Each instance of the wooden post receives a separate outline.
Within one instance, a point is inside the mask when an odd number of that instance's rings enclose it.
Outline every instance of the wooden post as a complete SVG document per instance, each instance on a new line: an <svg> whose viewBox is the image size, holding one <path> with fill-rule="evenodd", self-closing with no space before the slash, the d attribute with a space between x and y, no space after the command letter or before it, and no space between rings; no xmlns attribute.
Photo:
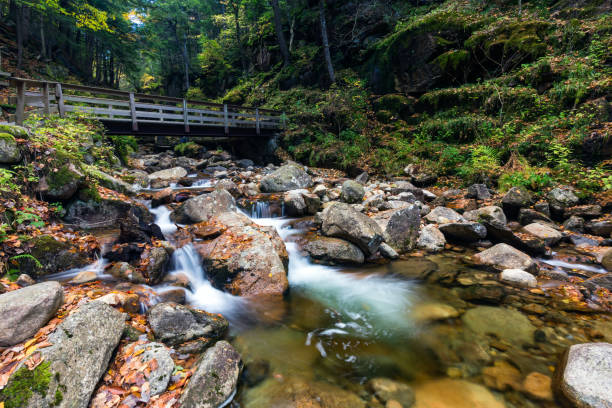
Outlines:
<svg viewBox="0 0 612 408"><path fill-rule="evenodd" d="M260 121L259 110L257 107L255 111L256 121L256 133L259 137L260 133Z"/></svg>
<svg viewBox="0 0 612 408"><path fill-rule="evenodd" d="M23 125L24 118L25 112L25 83L20 81L16 82L17 92L16 118L17 125Z"/></svg>
<svg viewBox="0 0 612 408"><path fill-rule="evenodd" d="M163 113L163 109L161 108L159 108L160 120L160 122L164 122Z"/></svg>
<svg viewBox="0 0 612 408"><path fill-rule="evenodd" d="M184 125L185 133L189 133L190 131L190 129L188 119L188 112L186 99L183 99L183 109Z"/></svg>
<svg viewBox="0 0 612 408"><path fill-rule="evenodd" d="M109 119L113 119L114 117L114 115L112 111L113 110L113 106L112 104L108 104L109 114Z"/></svg>
<svg viewBox="0 0 612 408"><path fill-rule="evenodd" d="M58 112L61 118L65 115L65 108L63 95L62 88L60 83L56 83L56 97L58 109Z"/></svg>
<svg viewBox="0 0 612 408"><path fill-rule="evenodd" d="M49 83L45 81L42 87L43 111L46 116L50 115L49 87Z"/></svg>
<svg viewBox="0 0 612 408"><path fill-rule="evenodd" d="M137 120L135 104L134 93L130 91L129 98L130 108L132 123L132 130L135 132L139 131L138 130L138 124Z"/></svg>
<svg viewBox="0 0 612 408"><path fill-rule="evenodd" d="M229 135L229 131L228 114L228 109L227 104L224 104L224 119L225 135Z"/></svg>

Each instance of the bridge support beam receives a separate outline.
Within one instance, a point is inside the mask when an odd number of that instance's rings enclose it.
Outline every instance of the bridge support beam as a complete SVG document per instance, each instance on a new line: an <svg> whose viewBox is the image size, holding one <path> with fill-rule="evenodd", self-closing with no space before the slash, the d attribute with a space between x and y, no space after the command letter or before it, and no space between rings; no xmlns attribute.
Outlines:
<svg viewBox="0 0 612 408"><path fill-rule="evenodd" d="M19 125L23 125L25 110L25 83L21 82L17 82L16 87L17 85L17 93L16 116L16 123Z"/></svg>

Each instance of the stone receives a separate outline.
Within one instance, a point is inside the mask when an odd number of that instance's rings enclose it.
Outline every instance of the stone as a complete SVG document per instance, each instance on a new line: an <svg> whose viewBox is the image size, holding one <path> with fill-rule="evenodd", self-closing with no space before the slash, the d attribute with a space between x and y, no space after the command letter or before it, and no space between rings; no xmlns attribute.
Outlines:
<svg viewBox="0 0 612 408"><path fill-rule="evenodd" d="M149 178L151 182L158 181L163 181L168 182L177 181L182 178L186 177L188 173L184 168L180 167L175 167L171 168L162 170L149 174Z"/></svg>
<svg viewBox="0 0 612 408"><path fill-rule="evenodd" d="M383 240L383 232L376 222L365 215L353 209L350 205L343 203L334 203L323 211L321 215L322 223L322 231L325 235L348 240L356 245L367 255L374 255Z"/></svg>
<svg viewBox="0 0 612 408"><path fill-rule="evenodd" d="M342 184L341 195L341 199L345 202L350 204L355 203L361 203L365 194L365 190L362 184L356 181L352 180L347 180Z"/></svg>
<svg viewBox="0 0 612 408"><path fill-rule="evenodd" d="M502 199L502 207L506 215L511 218L515 218L518 214L521 208L528 207L531 203L532 199L531 196L526 189L519 187L512 187L504 196Z"/></svg>
<svg viewBox="0 0 612 408"><path fill-rule="evenodd" d="M175 366L174 362L171 357L170 351L161 343L152 342L144 344L138 345L134 348L134 352L140 352L140 350L144 350L136 358L140 359L143 365L154 359L155 359L157 363L155 369L151 370L148 380L150 389L150 396L154 396L163 393L166 389L173 373Z"/></svg>
<svg viewBox="0 0 612 408"><path fill-rule="evenodd" d="M602 215L602 207L599 205L583 205L567 208L565 208L564 213L564 219L572 216L576 216L589 219L599 217Z"/></svg>
<svg viewBox="0 0 612 408"><path fill-rule="evenodd" d="M587 231L594 235L603 236L601 237L608 238L612 237L612 218L607 219L590 220L586 225Z"/></svg>
<svg viewBox="0 0 612 408"><path fill-rule="evenodd" d="M530 287L532 288L537 286L537 280L535 276L528 272L518 269L504 269L500 275L501 280L520 287Z"/></svg>
<svg viewBox="0 0 612 408"><path fill-rule="evenodd" d="M610 373L612 369L612 343L585 343L571 346L566 351L560 363L557 368L553 382L553 386L558 397L572 406L582 408L606 408L612 406L612 377Z"/></svg>
<svg viewBox="0 0 612 408"><path fill-rule="evenodd" d="M484 386L463 380L457 379L441 379L423 382L414 387L416 402L413 408L505 408L506 406L502 401L498 399Z"/></svg>
<svg viewBox="0 0 612 408"><path fill-rule="evenodd" d="M284 203L284 209L287 216L303 216L307 210L307 206L303 196L303 192L309 193L307 190L291 190L286 192L283 199Z"/></svg>
<svg viewBox="0 0 612 408"><path fill-rule="evenodd" d="M367 172L363 172L356 177L355 176L355 181L363 185L367 182L369 178L369 174Z"/></svg>
<svg viewBox="0 0 612 408"><path fill-rule="evenodd" d="M422 324L427 323L455 318L459 316L459 312L453 307L447 304L441 303L423 303L415 306L412 310L412 316L416 323Z"/></svg>
<svg viewBox="0 0 612 408"><path fill-rule="evenodd" d="M53 281L48 281L5 293L0 295L0 329L0 346L5 347L19 343L31 337L54 316L64 300L64 293L60 283Z"/></svg>
<svg viewBox="0 0 612 408"><path fill-rule="evenodd" d="M432 224L428 224L421 229L418 239L416 244L417 248L426 250L433 253L442 251L444 249L446 242L444 235L436 226Z"/></svg>
<svg viewBox="0 0 612 408"><path fill-rule="evenodd" d="M63 220L81 229L94 229L111 227L116 229L118 221L130 215L134 215L138 220L139 224L149 224L154 221L154 217L143 204L115 199L97 199L83 198L72 202L66 207L67 213Z"/></svg>
<svg viewBox="0 0 612 408"><path fill-rule="evenodd" d="M439 206L436 207L424 217L425 219L431 223L442 224L454 223L459 222L464 222L465 218L455 211L449 208Z"/></svg>
<svg viewBox="0 0 612 408"><path fill-rule="evenodd" d="M525 393L530 397L539 400L549 401L553 401L552 380L550 376L537 372L532 372L527 375L523 381L522 388Z"/></svg>
<svg viewBox="0 0 612 408"><path fill-rule="evenodd" d="M386 243L384 241L379 247L379 251L381 255L385 258L392 260L398 259L399 255L395 249Z"/></svg>
<svg viewBox="0 0 612 408"><path fill-rule="evenodd" d="M563 228L566 230L576 232L583 233L585 229L585 221L583 218L573 215L572 214L563 224Z"/></svg>
<svg viewBox="0 0 612 408"><path fill-rule="evenodd" d="M533 223L525 226L522 230L544 241L547 246L553 246L559 242L563 238L563 234L555 229L544 224L538 223Z"/></svg>
<svg viewBox="0 0 612 408"><path fill-rule="evenodd" d="M5 398L3 402L8 406L22 406L44 408L56 407L63 408L77 407L82 408L88 407L92 395L102 377L106 373L109 362L125 328L125 316L105 303L92 301L82 305L65 318L47 338L51 346L38 349L43 362L35 369L36 375L48 378L48 385L44 387L44 392L39 388L33 388L26 400L12 401ZM25 365L26 359L14 373L3 391L7 395L11 395L11 388L20 386L13 383L14 378L28 369ZM23 392L19 396L23 399Z"/></svg>
<svg viewBox="0 0 612 408"><path fill-rule="evenodd" d="M15 283L21 287L25 287L33 285L37 282L27 274L20 274L15 282Z"/></svg>
<svg viewBox="0 0 612 408"><path fill-rule="evenodd" d="M228 327L228 323L226 319L219 315L213 314L187 306L171 303L158 303L149 310L148 315L148 320L155 337L164 343L173 346L202 337L206 338L215 339L221 338L226 332Z"/></svg>
<svg viewBox="0 0 612 408"><path fill-rule="evenodd" d="M99 182L102 186L116 191L121 193L130 194L135 192L134 187L130 184L118 178L106 173L96 169L97 170L91 170Z"/></svg>
<svg viewBox="0 0 612 408"><path fill-rule="evenodd" d="M22 156L19 146L14 136L8 133L2 132L0 134L0 164L13 164L17 163L21 160Z"/></svg>
<svg viewBox="0 0 612 408"><path fill-rule="evenodd" d="M490 266L500 270L509 269L519 269L534 273L537 269L537 265L530 256L504 243L500 243L473 256L473 260L478 264Z"/></svg>
<svg viewBox="0 0 612 408"><path fill-rule="evenodd" d="M521 208L519 212L518 219L519 223L523 225L527 225L537 221L541 221L553 224L553 221L545 214L529 208Z"/></svg>
<svg viewBox="0 0 612 408"><path fill-rule="evenodd" d="M236 161L236 166L246 169L246 168L254 166L254 162L252 160L248 159L242 159Z"/></svg>
<svg viewBox="0 0 612 408"><path fill-rule="evenodd" d="M420 210L418 206L414 204L407 204L403 209L385 211L377 214L372 218L380 227L383 233L384 241L399 253L403 253L411 250L415 247L418 236L421 221L420 214Z"/></svg>
<svg viewBox="0 0 612 408"><path fill-rule="evenodd" d="M501 207L495 206L486 206L475 210L465 212L463 216L467 221L477 222L493 220L505 225L507 221L506 217Z"/></svg>
<svg viewBox="0 0 612 408"><path fill-rule="evenodd" d="M414 404L415 400L414 392L409 385L386 378L374 378L367 382L367 386L371 391L383 404L387 404L391 401L396 401L400 407L404 407L409 408Z"/></svg>
<svg viewBox="0 0 612 408"><path fill-rule="evenodd" d="M298 189L302 189L311 187L313 183L311 177L306 172L303 167L295 163L290 163L281 167L272 173L263 177L260 183L260 188L262 192L270 193L277 192L281 192Z"/></svg>
<svg viewBox="0 0 612 408"><path fill-rule="evenodd" d="M210 193L200 195L189 199L182 204L171 214L171 219L175 222L181 224L190 224L208 221L213 217L221 213L235 211L237 207L234 199L230 193L222 189L217 189Z"/></svg>
<svg viewBox="0 0 612 408"><path fill-rule="evenodd" d="M242 363L240 354L226 341L219 341L212 347L207 350L198 361L196 370L190 379L181 396L180 405L183 408L216 408L222 406L232 397L235 392L240 374L242 370Z"/></svg>
<svg viewBox="0 0 612 408"><path fill-rule="evenodd" d="M530 345L534 343L534 336L535 328L526 316L515 310L498 307L484 306L478 306L469 310L462 316L462 320L466 327L477 334L482 335L490 334L494 335L500 340L508 342L512 344L526 345Z"/></svg>
<svg viewBox="0 0 612 408"><path fill-rule="evenodd" d="M521 373L517 368L502 360L495 361L494 365L489 367L484 367L482 370L483 379L486 386L500 391L513 390L519 390L522 388L521 379Z"/></svg>
<svg viewBox="0 0 612 408"><path fill-rule="evenodd" d="M154 193L152 197L151 204L152 208L158 207L158 206L171 203L174 199L174 190L170 187L161 190Z"/></svg>
<svg viewBox="0 0 612 408"><path fill-rule="evenodd" d="M57 171L53 171L41 178L36 188L38 192L42 194L47 201L52 202L59 201L66 202L72 198L77 192L84 177L83 173L71 163L60 166Z"/></svg>
<svg viewBox="0 0 612 408"><path fill-rule="evenodd" d="M486 200L492 197L486 184L474 184L468 187L466 196L469 198L474 198L480 200Z"/></svg>
<svg viewBox="0 0 612 408"><path fill-rule="evenodd" d="M234 196L239 196L240 192L238 185L231 180L229 179L224 179L219 181L214 185L215 189L222 189L227 191Z"/></svg>
<svg viewBox="0 0 612 408"><path fill-rule="evenodd" d="M610 248L603 254L601 262L600 262L602 266L610 272L612 272L612 248Z"/></svg>
<svg viewBox="0 0 612 408"><path fill-rule="evenodd" d="M579 198L574 194L573 188L566 186L562 186L553 189L547 193L547 199L551 210L553 214L562 215L565 209L566 208L576 206L579 202Z"/></svg>
<svg viewBox="0 0 612 408"><path fill-rule="evenodd" d="M450 240L465 242L474 242L485 238L487 234L487 230L485 226L477 222L464 222L460 223L452 223L439 225L439 230Z"/></svg>
<svg viewBox="0 0 612 408"><path fill-rule="evenodd" d="M140 300L138 295L133 293L130 294L122 292L112 292L98 298L95 300L97 301L105 303L111 306L118 306L123 308L127 312L132 313L136 313L140 312Z"/></svg>
<svg viewBox="0 0 612 408"><path fill-rule="evenodd" d="M311 257L320 263L328 265L349 264L362 264L364 260L363 252L355 245L342 239L326 237L317 237L316 239L310 240L305 244L303 248Z"/></svg>
<svg viewBox="0 0 612 408"><path fill-rule="evenodd" d="M193 243L195 248L201 257L208 276L215 286L238 296L282 295L288 290L289 284L287 276L288 269L288 254L284 243L275 227L269 226L261 226L256 224L242 213L228 212L216 217L214 221L228 227L220 236L210 241ZM227 250L235 247L238 250Z"/></svg>
<svg viewBox="0 0 612 408"><path fill-rule="evenodd" d="M97 274L96 271L91 270L87 270L79 273L73 278L70 281L70 283L75 284L81 284L91 282L96 280L99 279Z"/></svg>

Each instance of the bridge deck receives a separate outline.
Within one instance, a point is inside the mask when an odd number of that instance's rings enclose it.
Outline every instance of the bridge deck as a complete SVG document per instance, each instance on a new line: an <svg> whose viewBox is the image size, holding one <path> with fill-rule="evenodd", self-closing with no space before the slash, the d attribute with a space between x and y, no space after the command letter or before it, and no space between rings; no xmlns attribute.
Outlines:
<svg viewBox="0 0 612 408"><path fill-rule="evenodd" d="M61 117L70 112L83 112L87 117L100 120L107 129L109 134L154 135L167 136L194 136L207 137L226 136L230 137L271 136L284 127L284 115L276 111L249 107L128 92L111 89L44 81L40 81L11 77L8 82L16 88L16 122L21 125L25 117L33 113L45 114L58 113Z"/></svg>

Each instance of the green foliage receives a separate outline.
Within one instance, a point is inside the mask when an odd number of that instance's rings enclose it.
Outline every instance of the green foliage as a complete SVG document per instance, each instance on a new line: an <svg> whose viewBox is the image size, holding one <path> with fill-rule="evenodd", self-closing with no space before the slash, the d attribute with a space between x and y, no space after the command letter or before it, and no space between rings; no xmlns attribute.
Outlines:
<svg viewBox="0 0 612 408"><path fill-rule="evenodd" d="M20 190L19 186L14 182L15 176L15 172L4 168L0 168L0 191L18 193Z"/></svg>
<svg viewBox="0 0 612 408"><path fill-rule="evenodd" d="M186 142L178 144L174 147L174 151L181 156L196 157L200 154L202 150L201 146L194 142Z"/></svg>
<svg viewBox="0 0 612 408"><path fill-rule="evenodd" d="M527 169L527 170L505 173L500 176L498 183L500 191L504 192L515 186L523 187L531 190L535 192L540 192L545 188L549 186L553 183L553 179L549 174L541 172L537 172L531 169Z"/></svg>
<svg viewBox="0 0 612 408"><path fill-rule="evenodd" d="M110 136L110 140L114 147L115 153L121 160L126 165L130 154L138 150L138 142L134 136L123 136L120 135L116 136Z"/></svg>
<svg viewBox="0 0 612 408"><path fill-rule="evenodd" d="M12 375L11 379L5 388L0 393L0 398L4 403L5 408L22 408L29 405L28 403L33 394L36 393L44 397L48 391L49 386L51 379L50 362L43 362L33 370L29 370L26 366L23 366Z"/></svg>
<svg viewBox="0 0 612 408"><path fill-rule="evenodd" d="M454 173L458 171L460 166L464 163L465 159L465 155L456 147L452 146L446 146L440 154L439 167L442 172L446 174L450 174Z"/></svg>
<svg viewBox="0 0 612 408"><path fill-rule="evenodd" d="M460 168L459 175L463 177L467 182L483 181L489 178L496 178L499 174L500 167L499 164L498 152L494 149L488 146L480 145L472 150L469 160Z"/></svg>
<svg viewBox="0 0 612 408"><path fill-rule="evenodd" d="M41 228L45 225L40 216L34 213L34 209L30 208L26 208L23 210L16 210L14 213L14 218L13 225L20 225L25 223L36 228Z"/></svg>
<svg viewBox="0 0 612 408"><path fill-rule="evenodd" d="M478 138L485 138L491 135L494 124L491 120L485 117L473 115L465 115L453 118L436 118L423 122L420 126L419 132L420 136L426 139L438 140L453 143L472 141Z"/></svg>

